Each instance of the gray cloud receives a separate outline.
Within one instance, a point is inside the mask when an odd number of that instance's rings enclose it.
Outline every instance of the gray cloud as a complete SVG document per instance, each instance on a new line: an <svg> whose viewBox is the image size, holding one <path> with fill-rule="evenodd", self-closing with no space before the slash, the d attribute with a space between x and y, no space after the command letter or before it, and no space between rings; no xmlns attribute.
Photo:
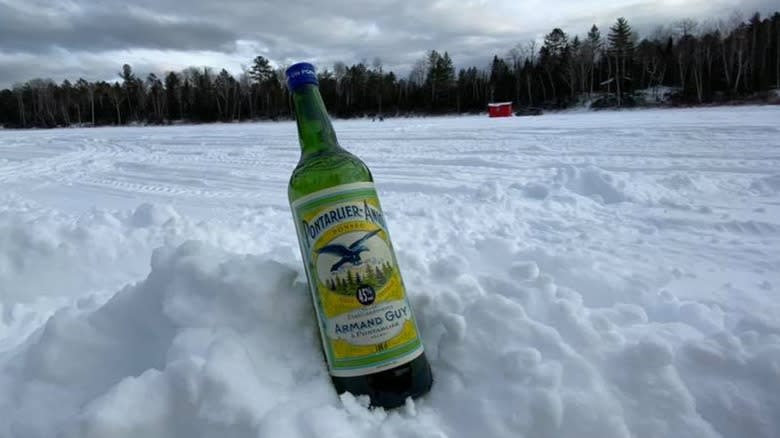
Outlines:
<svg viewBox="0 0 780 438"><path fill-rule="evenodd" d="M560 27L571 34L585 34L592 23L598 24L606 35L607 27L619 16L626 16L637 31L646 32L655 24L690 16L698 19L714 15L725 19L732 10L740 10L747 16L754 10L765 12L777 8L773 0L618 0L607 2L560 0L554 3L543 0L439 0L433 3L414 0L335 0L327 2L316 0L188 0L137 0L131 4L117 0L0 0L0 88L33 77L50 77L58 82L66 78L112 79L125 61L141 72L180 69L190 65L208 65L237 72L257 54L262 54L280 65L307 58L326 68L336 61L354 62L379 56L386 66L405 72L427 49L448 50L458 65L486 65L494 54L503 54L517 43L540 38L554 27Z"/></svg>
<svg viewBox="0 0 780 438"><path fill-rule="evenodd" d="M72 50L89 50L94 51L129 48L149 48L182 50L205 49L230 50L239 35L226 27L216 26L203 19L156 16L156 11L130 7L125 4L91 6L87 3L77 9L61 11L46 9L15 8L12 3L0 4L0 48L26 52L45 52L53 47L60 47Z"/></svg>

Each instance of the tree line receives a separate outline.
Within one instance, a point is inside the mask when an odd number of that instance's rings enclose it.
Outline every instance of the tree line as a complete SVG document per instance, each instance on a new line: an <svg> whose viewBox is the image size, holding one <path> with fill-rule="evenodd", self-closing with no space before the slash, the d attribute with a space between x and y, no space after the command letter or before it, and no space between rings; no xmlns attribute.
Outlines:
<svg viewBox="0 0 780 438"><path fill-rule="evenodd" d="M539 43L532 41L518 44L485 64L457 70L449 53L432 50L416 62L406 78L384 70L380 59L348 65L340 62L318 71L321 92L331 114L340 117L462 113L483 112L489 102L512 101L516 108L556 109L585 104L596 108L659 104L684 105L728 102L738 100L766 100L780 85L780 11L766 18L757 13L746 20L736 14L725 20L701 23L689 18L658 28L641 38L623 16L603 32L595 24L583 36L571 35L556 27ZM223 122L293 117L290 96L285 86L284 66L274 68L267 58L258 55L238 77L223 69L193 67L174 73L138 75L129 64L122 65L118 81L63 81L60 85L49 79L34 79L0 91L0 126L17 128L74 126Z"/></svg>

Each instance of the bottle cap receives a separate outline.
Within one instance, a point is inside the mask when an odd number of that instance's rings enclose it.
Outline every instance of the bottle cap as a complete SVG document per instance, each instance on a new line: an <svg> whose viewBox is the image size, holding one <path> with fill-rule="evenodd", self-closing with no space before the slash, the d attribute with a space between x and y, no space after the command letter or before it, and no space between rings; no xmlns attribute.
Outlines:
<svg viewBox="0 0 780 438"><path fill-rule="evenodd" d="M314 65L305 62L301 62L292 65L286 69L287 84L290 90L294 91L302 86L307 84L318 85L318 81Z"/></svg>

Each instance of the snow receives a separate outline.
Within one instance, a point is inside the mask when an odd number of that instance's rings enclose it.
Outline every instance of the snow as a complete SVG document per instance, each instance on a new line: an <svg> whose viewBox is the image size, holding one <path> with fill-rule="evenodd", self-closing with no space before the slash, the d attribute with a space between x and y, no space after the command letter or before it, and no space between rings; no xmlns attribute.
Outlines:
<svg viewBox="0 0 780 438"><path fill-rule="evenodd" d="M780 106L560 114L531 118L464 117L335 122L340 141L372 167L435 380L432 392L396 410L368 410L362 397L336 396L325 370L286 196L287 179L298 157L296 132L292 123L25 131L3 130L0 140L0 437L355 437L368 435L410 437L734 437L780 436L780 212Z"/></svg>
<svg viewBox="0 0 780 438"><path fill-rule="evenodd" d="M647 104L658 103L656 104L665 103L669 103L671 96L682 91L681 87L674 87L659 85L637 90L636 90L635 94L643 100Z"/></svg>

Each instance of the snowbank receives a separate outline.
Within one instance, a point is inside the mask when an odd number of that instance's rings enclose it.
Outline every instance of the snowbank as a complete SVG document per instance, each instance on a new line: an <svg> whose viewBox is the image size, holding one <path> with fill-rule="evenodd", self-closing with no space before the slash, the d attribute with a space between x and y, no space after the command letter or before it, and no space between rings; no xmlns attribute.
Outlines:
<svg viewBox="0 0 780 438"><path fill-rule="evenodd" d="M750 186L752 190L764 195L775 195L780 193L780 174L776 174L771 176L759 178L753 181Z"/></svg>
<svg viewBox="0 0 780 438"><path fill-rule="evenodd" d="M643 305L621 302L599 307L586 306L578 289L560 286L544 268L545 256L528 259L529 253L481 238L463 245L466 255L437 257L417 265L405 257L412 298L436 376L435 389L427 396L395 412L367 411L362 400L334 394L325 370L302 273L292 247L254 255L238 255L198 241L163 246L151 255L151 272L143 281L123 288L102 304L78 302L58 310L22 344L5 352L0 377L0 435L16 437L259 436L360 436L367 435L468 437L486 433L492 436L577 436L587 430L602 436L718 436L727 431L745 431L745 422L753 428L752 436L770 436L780 425L776 412L780 390L780 325L758 321L727 332L723 312L715 306L680 299L667 292L641 295ZM493 253L489 268L465 268L480 265ZM155 220L157 233L166 226ZM728 374L730 385L720 384Z"/></svg>

